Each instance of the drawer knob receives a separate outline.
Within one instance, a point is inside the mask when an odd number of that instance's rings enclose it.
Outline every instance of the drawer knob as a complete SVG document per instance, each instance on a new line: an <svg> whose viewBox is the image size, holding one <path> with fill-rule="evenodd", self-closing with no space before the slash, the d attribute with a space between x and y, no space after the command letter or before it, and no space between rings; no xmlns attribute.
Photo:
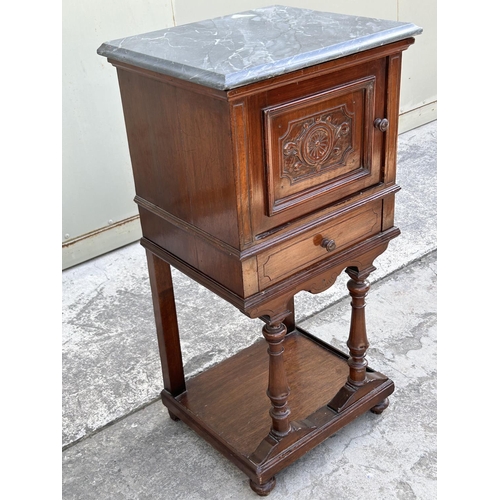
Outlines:
<svg viewBox="0 0 500 500"><path fill-rule="evenodd" d="M327 250L329 252L333 251L336 247L336 244L334 240L332 239L323 238L322 243L321 241L321 246Z"/></svg>
<svg viewBox="0 0 500 500"><path fill-rule="evenodd" d="M384 118L383 119L379 118L376 118L374 122L374 126L382 132L388 131L387 130L389 126L389 123L388 119Z"/></svg>

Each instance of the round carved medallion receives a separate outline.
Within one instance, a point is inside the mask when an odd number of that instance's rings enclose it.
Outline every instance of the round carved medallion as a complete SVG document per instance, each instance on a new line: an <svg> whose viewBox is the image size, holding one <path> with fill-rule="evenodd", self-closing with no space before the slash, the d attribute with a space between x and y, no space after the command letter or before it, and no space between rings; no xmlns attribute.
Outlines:
<svg viewBox="0 0 500 500"><path fill-rule="evenodd" d="M318 124L311 127L304 138L303 142L302 153L304 160L308 163L313 165L319 163L328 158L334 144L334 139L333 134L330 128L322 124Z"/></svg>

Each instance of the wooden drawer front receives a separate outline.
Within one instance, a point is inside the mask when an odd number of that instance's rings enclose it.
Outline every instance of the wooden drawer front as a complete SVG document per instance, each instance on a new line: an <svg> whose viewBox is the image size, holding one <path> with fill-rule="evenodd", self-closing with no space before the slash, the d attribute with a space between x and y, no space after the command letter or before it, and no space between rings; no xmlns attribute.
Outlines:
<svg viewBox="0 0 500 500"><path fill-rule="evenodd" d="M382 216L382 201L379 200L331 220L272 249L259 255L258 260L259 285L261 289L265 288L301 270L314 263L331 256L348 247L380 232ZM335 247L333 251L328 251L322 244L323 239L335 241Z"/></svg>
<svg viewBox="0 0 500 500"><path fill-rule="evenodd" d="M350 189L339 191L344 197L379 181L380 174L372 169L371 148L373 136L375 76L367 76L318 94L284 104L269 107L264 110L265 144L266 152L267 215L271 216L296 206L320 194L331 193L330 201L335 201L336 195L333 190L350 183Z"/></svg>

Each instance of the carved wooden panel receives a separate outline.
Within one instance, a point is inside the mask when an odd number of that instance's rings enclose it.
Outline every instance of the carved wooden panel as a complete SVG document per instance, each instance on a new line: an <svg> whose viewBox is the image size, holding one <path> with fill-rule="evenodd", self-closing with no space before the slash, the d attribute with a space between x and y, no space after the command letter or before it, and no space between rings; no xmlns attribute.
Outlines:
<svg viewBox="0 0 500 500"><path fill-rule="evenodd" d="M330 168L344 164L347 155L352 149L352 117L344 104L325 113L319 113L305 119L301 118L290 124L287 133L281 141L283 158L280 164L280 175L288 177L292 184Z"/></svg>
<svg viewBox="0 0 500 500"><path fill-rule="evenodd" d="M373 133L375 76L368 76L324 92L294 101L268 107L264 111L266 161L267 215L273 215L347 183L352 183L352 193L360 189L354 181L362 179L359 185L366 186L366 177L372 176L375 184L379 174L371 170L371 146Z"/></svg>

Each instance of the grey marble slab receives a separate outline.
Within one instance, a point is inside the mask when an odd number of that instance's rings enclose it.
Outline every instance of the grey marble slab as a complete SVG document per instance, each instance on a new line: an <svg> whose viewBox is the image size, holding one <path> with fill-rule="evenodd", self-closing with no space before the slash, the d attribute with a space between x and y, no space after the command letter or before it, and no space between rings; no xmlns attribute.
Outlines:
<svg viewBox="0 0 500 500"><path fill-rule="evenodd" d="M414 36L422 32L422 28L410 23L347 15L281 6L273 6L246 11L240 13L115 40L104 43L98 49L98 54L115 60L217 89L227 90L255 82Z"/></svg>

